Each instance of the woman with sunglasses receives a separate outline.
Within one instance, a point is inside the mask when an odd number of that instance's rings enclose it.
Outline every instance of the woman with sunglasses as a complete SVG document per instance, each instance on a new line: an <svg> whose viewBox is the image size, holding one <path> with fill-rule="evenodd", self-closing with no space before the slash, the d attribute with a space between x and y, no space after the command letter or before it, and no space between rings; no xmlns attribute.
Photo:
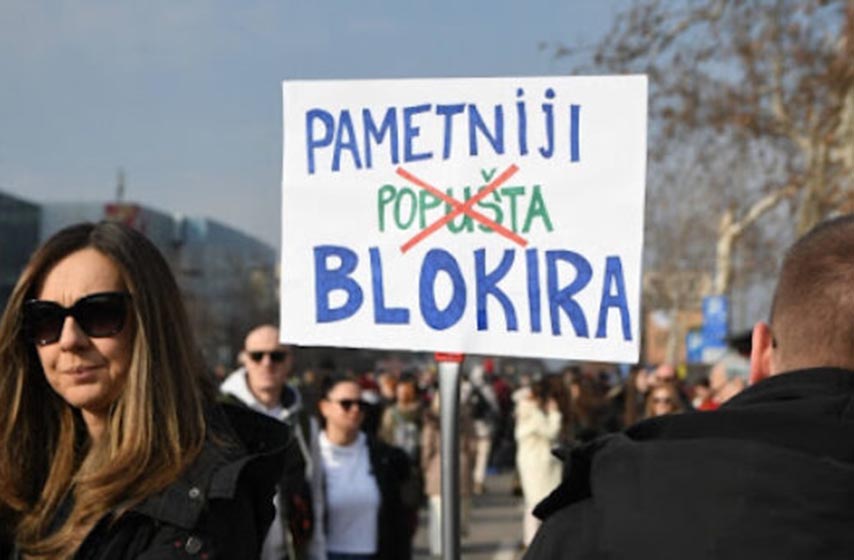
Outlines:
<svg viewBox="0 0 854 560"><path fill-rule="evenodd" d="M402 492L410 471L408 458L404 452L367 435L360 429L367 404L361 397L361 387L353 377L335 374L322 380L318 405L322 429L313 439L312 497L314 502L315 526L310 551L311 560L406 560L411 558L410 531L407 522L409 511L402 501Z"/></svg>
<svg viewBox="0 0 854 560"><path fill-rule="evenodd" d="M0 547L14 548L12 558L40 559L57 558L116 559L186 554L209 558L255 558L272 515L272 495L292 440L280 424L249 411L215 405L215 393L199 353L172 274L160 253L142 234L116 223L74 225L55 234L33 255L13 291L0 324L0 484Z"/></svg>

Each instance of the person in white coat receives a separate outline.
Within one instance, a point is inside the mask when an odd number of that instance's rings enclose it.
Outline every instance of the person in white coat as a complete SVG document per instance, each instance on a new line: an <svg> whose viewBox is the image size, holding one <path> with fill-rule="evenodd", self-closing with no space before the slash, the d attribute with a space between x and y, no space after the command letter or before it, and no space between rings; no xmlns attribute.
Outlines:
<svg viewBox="0 0 854 560"><path fill-rule="evenodd" d="M523 524L523 536L525 547L530 544L539 526L539 522L532 514L533 507L549 494L561 482L562 464L551 452L568 434L567 424L569 420L569 396L559 377L547 377L532 385L530 392L519 399L516 404L516 420L515 435L517 446L516 460L525 503L525 516Z"/></svg>

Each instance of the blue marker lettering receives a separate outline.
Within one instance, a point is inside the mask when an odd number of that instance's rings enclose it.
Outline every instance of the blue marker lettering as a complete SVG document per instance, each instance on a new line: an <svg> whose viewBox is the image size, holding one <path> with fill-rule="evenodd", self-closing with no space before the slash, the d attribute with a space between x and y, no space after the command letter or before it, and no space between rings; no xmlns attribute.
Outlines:
<svg viewBox="0 0 854 560"><path fill-rule="evenodd" d="M433 157L433 152L427 152L417 153L413 152L413 140L420 135L420 127L412 124L413 116L430 111L432 105L428 104L403 108L404 132L404 161L408 162L429 159Z"/></svg>
<svg viewBox="0 0 854 560"><path fill-rule="evenodd" d="M486 273L485 254L485 249L479 249L474 252L475 260L475 271L477 318L477 329L481 331L488 330L487 305L487 295L495 297L503 309L505 316L508 331L518 331L518 325L515 310L507 294L496 285L507 275L514 261L515 252L509 249L505 250L501 261L497 268L490 273Z"/></svg>
<svg viewBox="0 0 854 560"><path fill-rule="evenodd" d="M409 310L405 308L389 308L385 307L384 287L382 275L382 264L378 247L373 247L369 249L371 264L373 294L374 312L374 320L376 324L409 324Z"/></svg>
<svg viewBox="0 0 854 560"><path fill-rule="evenodd" d="M466 286L459 265L451 253L441 249L431 249L425 256L422 266L419 281L420 311L427 325L434 330L445 330L458 322L465 311L466 299ZM436 303L435 294L435 281L437 276L443 270L449 277L452 283L452 295L451 300L445 309L439 309Z"/></svg>
<svg viewBox="0 0 854 560"><path fill-rule="evenodd" d="M375 142L378 147L381 145L386 135L388 135L390 144L389 149L392 163L397 164L399 160L398 155L398 142L397 113L396 108L392 107L387 110L379 129L376 125L369 110L363 108L362 115L364 126L365 164L366 168L372 168L372 162L371 139Z"/></svg>
<svg viewBox="0 0 854 560"><path fill-rule="evenodd" d="M361 169L361 161L350 114L348 110L344 110L340 113L338 131L333 153L332 170L337 172L340 168L340 161L342 149L350 151L356 169Z"/></svg>
<svg viewBox="0 0 854 560"><path fill-rule="evenodd" d="M622 333L625 341L631 341L632 337L623 271L620 258L615 256L608 256L606 262L603 289L600 305L596 338L606 338L608 310L613 307L619 311L621 320ZM611 292L613 283L614 293Z"/></svg>
<svg viewBox="0 0 854 560"><path fill-rule="evenodd" d="M436 113L444 117L443 136L443 159L449 159L451 153L452 145L453 116L462 113L465 108L465 104L455 104L451 105L436 105Z"/></svg>
<svg viewBox="0 0 854 560"><path fill-rule="evenodd" d="M565 250L546 251L547 276L548 294L552 328L552 334L556 336L561 334L560 319L560 309L568 315L576 335L580 337L588 337L588 327L582 308L572 297L583 289L590 281L592 274L592 269L588 261L580 254ZM558 284L558 276L557 263L562 261L571 264L576 271L576 275L570 285L560 288Z"/></svg>
<svg viewBox="0 0 854 560"><path fill-rule="evenodd" d="M361 306L363 301L363 292L357 282L351 278L350 274L356 269L358 262L357 254L352 250L338 246L325 245L314 247L314 254L315 267L316 319L318 323L323 323L341 320L353 316ZM343 290L347 295L345 304L337 308L331 308L329 294L335 290ZM340 268L334 269L327 268L329 258L335 256L341 259Z"/></svg>
<svg viewBox="0 0 854 560"><path fill-rule="evenodd" d="M306 131L308 162L308 168L309 174L315 173L315 156L314 152L315 148L327 146L331 144L334 133L334 120L331 114L321 109L311 109L306 114ZM320 139L315 139L314 132L314 120L319 120L325 127L325 131L323 135Z"/></svg>

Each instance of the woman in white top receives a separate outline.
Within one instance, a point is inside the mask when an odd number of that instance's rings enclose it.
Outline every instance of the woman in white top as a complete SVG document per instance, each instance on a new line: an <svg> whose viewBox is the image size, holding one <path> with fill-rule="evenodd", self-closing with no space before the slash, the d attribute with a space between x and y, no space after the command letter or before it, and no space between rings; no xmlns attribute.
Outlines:
<svg viewBox="0 0 854 560"><path fill-rule="evenodd" d="M361 399L361 388L355 380L347 376L333 375L322 381L318 407L323 428L313 440L314 466L312 490L315 516L315 528L309 556L314 560L406 559L412 557L409 542L410 529L404 524L407 517L401 498L401 487L406 481L409 471L408 459L404 452L369 437L360 430L367 403Z"/></svg>
<svg viewBox="0 0 854 560"><path fill-rule="evenodd" d="M526 512L523 527L524 545L529 545L539 525L538 520L533 516L532 511L535 505L549 494L561 481L562 463L552 455L552 449L560 444L568 435L569 407L569 394L559 377L551 376L543 379L533 385L529 394L521 397L516 405L516 419L515 436L517 444L516 460L523 492Z"/></svg>

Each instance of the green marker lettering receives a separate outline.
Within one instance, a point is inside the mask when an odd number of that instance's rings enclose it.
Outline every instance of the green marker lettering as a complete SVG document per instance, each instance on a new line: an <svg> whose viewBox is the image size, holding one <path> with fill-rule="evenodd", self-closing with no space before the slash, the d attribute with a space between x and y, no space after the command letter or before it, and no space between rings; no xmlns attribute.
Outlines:
<svg viewBox="0 0 854 560"><path fill-rule="evenodd" d="M553 232L553 226L542 195L540 185L533 185L533 191L525 222L523 226L522 232L527 233L530 229L534 218L539 217L543 222L545 229L549 232Z"/></svg>
<svg viewBox="0 0 854 560"><path fill-rule="evenodd" d="M386 184L379 189L377 194L378 212L378 220L380 233L385 231L385 208L387 204L394 200L396 192L396 188L392 185Z"/></svg>
<svg viewBox="0 0 854 560"><path fill-rule="evenodd" d="M517 198L525 193L525 186L507 186L500 189L502 195L510 198L510 218L511 216L510 228L514 233L518 232L517 225Z"/></svg>
<svg viewBox="0 0 854 560"><path fill-rule="evenodd" d="M404 187L399 190L398 196L395 202L394 211L396 224L399 229L408 229L414 221L416 214L417 195L408 187ZM401 220L401 208L405 196L409 198L409 217L405 220Z"/></svg>
<svg viewBox="0 0 854 560"><path fill-rule="evenodd" d="M419 225L421 230L427 227L427 220L426 215L428 211L437 208L441 206L441 200L431 193L425 190L421 190L419 193Z"/></svg>
<svg viewBox="0 0 854 560"><path fill-rule="evenodd" d="M461 213L447 223L447 226L450 231L455 234L463 231L472 232L474 227L473 221L471 217L465 213ZM467 201L471 198L471 191L469 186L464 187L464 200ZM446 203L446 213L450 213L452 209L450 205ZM449 188L447 191L448 196L453 197L453 190Z"/></svg>

